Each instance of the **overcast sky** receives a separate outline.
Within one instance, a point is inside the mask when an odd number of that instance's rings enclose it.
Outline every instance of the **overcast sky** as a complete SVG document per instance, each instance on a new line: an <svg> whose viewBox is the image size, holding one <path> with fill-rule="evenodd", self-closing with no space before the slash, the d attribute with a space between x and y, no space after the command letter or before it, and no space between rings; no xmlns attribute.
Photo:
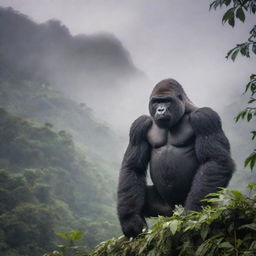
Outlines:
<svg viewBox="0 0 256 256"><path fill-rule="evenodd" d="M211 1L203 0L192 1L188 0L59 0L0 0L0 6L11 6L15 9L27 15L37 22L43 22L50 19L58 19L67 26L72 34L91 34L104 31L112 33L119 38L130 53L135 65L144 72L150 79L150 90L156 82L164 78L171 77L176 79L183 85L189 97L199 106L210 106L217 109L230 103L232 99L242 93L243 87L251 73L255 72L255 59L240 58L234 63L225 59L226 52L237 43L244 41L248 38L248 33L255 21L255 16L249 18L245 24L238 23L234 29L227 25L223 26L220 21L224 10L213 11L209 12L209 5Z"/></svg>

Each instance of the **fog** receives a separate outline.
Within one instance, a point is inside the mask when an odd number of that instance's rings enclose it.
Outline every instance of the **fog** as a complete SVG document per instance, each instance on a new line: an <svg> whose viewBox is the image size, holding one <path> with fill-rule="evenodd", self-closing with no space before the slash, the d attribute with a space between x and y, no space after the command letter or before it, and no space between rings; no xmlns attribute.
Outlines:
<svg viewBox="0 0 256 256"><path fill-rule="evenodd" d="M86 81L83 75L77 75L70 86L71 90L64 90L69 95L90 106L98 117L108 122L110 126L124 134L132 121L139 115L148 112L147 103L149 95L155 83L164 78L171 77L179 81L184 87L190 99L198 106L209 106L219 111L239 98L250 74L254 72L255 58L240 58L235 62L225 59L227 51L238 43L246 40L253 23L252 17L248 18L245 24L238 22L234 29L227 25L223 26L221 22L223 10L209 12L209 1L200 0L196 2L181 0L134 0L128 1L106 0L46 0L42 1L26 0L0 0L0 6L10 6L32 18L35 22L42 23L50 19L58 19L67 27L72 35L85 34L89 36L103 32L113 34L121 43L126 50L132 65L136 66L141 76L126 78L115 85L98 86L105 81L99 81L94 84ZM69 75L63 70L63 79L68 79ZM54 82L58 84L58 78ZM120 71L118 76L122 77Z"/></svg>
<svg viewBox="0 0 256 256"><path fill-rule="evenodd" d="M238 22L234 29L221 23L224 10L209 11L210 1L158 0L0 0L0 140L2 144L0 152L0 182L1 186L0 211L0 232L1 236L0 255L27 256L38 256L59 247L55 233L67 232L76 229L86 233L80 244L86 246L86 251L93 248L102 241L121 234L120 226L116 210L118 176L125 149L128 143L129 128L132 122L141 114L148 114L148 101L151 91L156 83L165 78L174 78L180 82L189 98L197 107L210 106L221 115L224 130L231 144L231 154L236 164L236 171L228 187L244 191L247 183L256 182L256 173L244 167L244 160L256 147L251 141L250 131L255 130L255 118L250 123L243 121L236 124L233 117L246 105L248 96L241 96L250 75L255 72L255 57L247 58L239 56L235 62L225 59L228 50L247 39L251 28L255 22L252 17L248 17L245 24ZM146 177L151 184L149 173Z"/></svg>

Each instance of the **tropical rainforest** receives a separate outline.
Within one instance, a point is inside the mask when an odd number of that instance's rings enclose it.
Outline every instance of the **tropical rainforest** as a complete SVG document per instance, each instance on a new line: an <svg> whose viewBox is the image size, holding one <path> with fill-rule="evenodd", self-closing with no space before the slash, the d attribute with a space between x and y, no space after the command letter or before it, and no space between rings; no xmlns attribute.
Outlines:
<svg viewBox="0 0 256 256"><path fill-rule="evenodd" d="M115 195L114 188L116 183L113 173L118 167L113 156L117 154L119 139L104 122L97 121L94 117L90 108L63 95L49 84L49 77L41 72L31 72L32 68L44 53L40 56L31 50L32 46L24 41L29 39L23 35L23 41L19 38L21 29L27 31L27 35L35 36L34 32L42 33L50 33L54 27L60 33L63 29L58 23L46 24L42 27L31 21L23 15L17 13L11 9L0 9L0 15L1 53L0 68L0 138L1 142L0 163L1 189L0 198L0 254L13 256L20 255L40 255L54 248L57 242L55 232L65 232L75 228L85 232L85 239L81 242L90 248L109 237L109 234L118 234L119 230L115 213ZM26 61L25 57L33 60L29 67L25 66ZM9 31L7 24L13 24L13 31ZM37 42L29 43L38 47ZM56 36L54 32L52 37Z"/></svg>
<svg viewBox="0 0 256 256"><path fill-rule="evenodd" d="M146 81L145 74L134 65L129 53L118 39L111 34L102 33L95 35L72 35L66 26L54 19L44 23L38 23L11 8L0 8L0 13L0 204L0 255L9 256L39 256L52 251L49 255L68 255L65 251L56 251L57 246L70 230L84 233L83 237L79 235L78 244L84 246L87 252L104 240L108 240L94 250L93 255L170 255L178 252L182 255L205 255L210 249L214 253L231 252L225 255L237 255L239 246L244 250L244 256L248 248L255 249L255 224L255 198L229 190L223 190L214 196L230 199L227 208L220 207L217 211L207 208L201 213L193 213L184 217L181 209L177 208L173 217L165 219L158 219L150 232L145 234L130 243L122 237L117 239L108 239L122 235L116 215L116 186L122 153L128 141L107 123L97 116L91 106L99 106L99 110L105 111L108 96L125 80L128 84L134 81ZM246 184L256 181L256 173L244 168L243 161L254 148L249 142L251 132L256 122L234 124L234 116L241 110L240 106L247 101L243 98L237 98L219 110L224 121L223 126L232 144L232 154L237 164L237 170L230 184L230 188L246 192ZM87 98L88 102L83 102L79 96L81 90L88 91ZM251 230L250 235L244 239L244 230ZM96 88L93 94L90 90L89 84L93 84ZM207 237L213 239L201 245ZM174 237L171 245L167 237ZM69 246L74 246L72 238ZM217 199L208 199L215 203ZM235 210L240 207L240 214ZM220 233L224 228L226 232ZM249 191L254 191L252 186Z"/></svg>

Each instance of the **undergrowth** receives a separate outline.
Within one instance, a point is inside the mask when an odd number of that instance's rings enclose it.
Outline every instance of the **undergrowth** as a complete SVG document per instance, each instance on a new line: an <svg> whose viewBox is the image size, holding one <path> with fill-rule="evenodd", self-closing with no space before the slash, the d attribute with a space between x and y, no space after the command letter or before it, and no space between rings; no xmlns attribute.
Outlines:
<svg viewBox="0 0 256 256"><path fill-rule="evenodd" d="M199 212L190 212L184 215L184 210L181 206L177 206L172 217L159 217L155 218L155 223L150 230L139 235L137 238L128 240L123 236L105 241L98 245L90 255L97 256L134 256L139 255L146 256L163 256L167 255L182 256L210 256L214 255L225 256L256 256L256 251L256 184L248 184L249 192L247 196L238 191L227 189L222 189L216 193L209 194L205 200L208 204Z"/></svg>

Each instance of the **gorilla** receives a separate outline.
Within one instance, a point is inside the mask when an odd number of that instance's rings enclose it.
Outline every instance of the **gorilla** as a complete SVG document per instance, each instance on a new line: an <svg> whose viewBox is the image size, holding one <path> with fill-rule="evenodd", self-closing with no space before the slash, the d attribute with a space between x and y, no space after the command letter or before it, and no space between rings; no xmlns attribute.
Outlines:
<svg viewBox="0 0 256 256"><path fill-rule="evenodd" d="M200 201L209 193L216 192L219 187L226 187L231 179L235 166L230 154L230 144L223 131L220 118L217 113L208 107L198 108L191 102L180 84L175 79L167 79L158 83L154 88L150 97L149 106L150 116L144 115L135 120L131 127L129 144L123 159L119 177L117 211L123 233L128 237L136 237L146 225L145 217L159 216L171 216L174 205L183 205L186 212L190 210L199 211L204 203ZM147 185L146 176L148 164L150 168L150 174L153 185Z"/></svg>

